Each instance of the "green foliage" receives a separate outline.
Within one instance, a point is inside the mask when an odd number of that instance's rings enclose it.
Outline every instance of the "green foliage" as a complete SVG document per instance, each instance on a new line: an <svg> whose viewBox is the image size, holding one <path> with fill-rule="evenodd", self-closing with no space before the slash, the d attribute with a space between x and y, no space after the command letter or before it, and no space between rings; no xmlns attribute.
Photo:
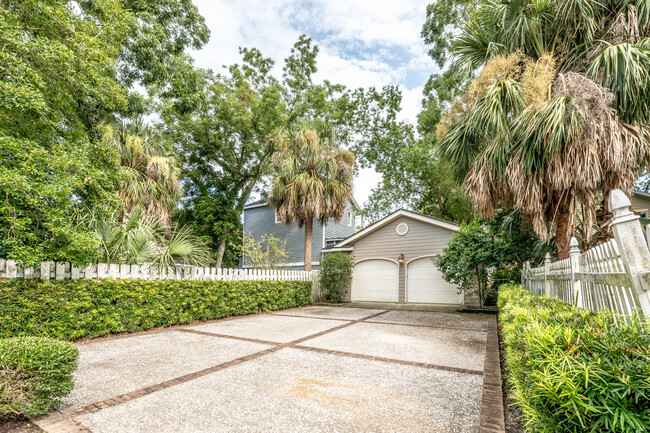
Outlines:
<svg viewBox="0 0 650 433"><path fill-rule="evenodd" d="M131 116L150 112L152 102L133 88L140 85L150 91L168 87L177 74L181 73L192 61L185 51L189 49L198 50L208 42L210 32L198 10L191 0L119 0L114 2L129 12L134 19L129 21L126 36L117 54L118 65L117 69L117 78L125 87L131 89L128 96L128 107L120 111L124 115ZM77 0L82 11L92 15L97 13L99 1L95 0Z"/></svg>
<svg viewBox="0 0 650 433"><path fill-rule="evenodd" d="M119 203L113 189L116 181L115 155L112 149L92 142L93 130L104 112L125 107L125 91L115 78L115 58L132 17L113 0L97 0L94 14L82 15L67 1L6 0L0 8L0 44L3 48L0 54L0 188L0 249L6 257L31 265L47 260L70 261L82 264L96 255L97 243L88 231L75 225L74 212L85 206L111 210Z"/></svg>
<svg viewBox="0 0 650 433"><path fill-rule="evenodd" d="M455 233L441 255L432 259L442 274L444 279L451 284L456 284L461 291L475 291L480 298L481 307L488 293L489 269L499 267L501 256L501 247L494 237L483 228L479 220L475 219L474 221L461 225L459 232Z"/></svg>
<svg viewBox="0 0 650 433"><path fill-rule="evenodd" d="M270 74L276 62L254 48L240 48L242 63L230 65L224 73L196 69L189 64L177 69L169 86L160 89L161 110L167 131L180 146L185 156L184 167L186 174L183 185L189 189L185 216L206 227L217 244L218 255L225 258L235 246L231 233L239 229L237 222L245 204L256 187L263 186L264 177L274 173L271 157L275 152L276 137L283 131L296 132L304 123L317 122L333 133L339 146L355 153L363 165L390 165L390 154L413 137L413 127L397 120L402 95L397 87L387 86L380 90L374 88L351 90L325 80L320 84L313 83L313 76L316 72L318 48L309 38L302 34L292 48L289 56L284 60L282 81ZM224 213L224 218L204 217L192 210L194 204L214 196L219 196L217 203L211 202L210 206L231 206L235 213ZM235 248L231 256L239 252Z"/></svg>
<svg viewBox="0 0 650 433"><path fill-rule="evenodd" d="M380 185L374 189L364 208L365 215L372 221L376 221L391 212L400 208L406 208L439 218L457 223L471 221L474 217L471 202L463 194L461 185L454 180L446 166L437 159L434 155L432 146L422 140L413 145L396 151L392 154L392 164L382 171L383 176Z"/></svg>
<svg viewBox="0 0 650 433"><path fill-rule="evenodd" d="M278 238L270 233L263 234L261 239L257 242L249 232L244 235L243 250L244 264L253 268L260 269L277 269L288 262L289 256L290 258L293 252L287 249L287 240Z"/></svg>
<svg viewBox="0 0 650 433"><path fill-rule="evenodd" d="M238 267L242 248L241 240L243 239L241 217L227 197L230 192L225 182L217 181L219 185L225 185L210 189L212 193L203 192L193 195L196 190L193 184L187 185L186 191L188 195L184 201L186 207L180 211L175 218L179 225L191 225L198 236L207 240L211 250L216 251L219 247L221 239L225 240L225 249L221 267L229 268Z"/></svg>
<svg viewBox="0 0 650 433"><path fill-rule="evenodd" d="M650 324L637 317L627 320L614 314L602 312L595 314L555 299L545 298L532 293L517 285L506 285L499 290L499 319L504 346L508 385L511 389L511 396L522 412L523 420L531 433L595 432L646 432L650 427Z"/></svg>
<svg viewBox="0 0 650 433"><path fill-rule="evenodd" d="M29 279L25 280L0 280L0 337L25 336L40 336L71 340L87 337L95 337L113 333L134 331L158 327L287 308L305 305L311 302L311 281L201 281L179 280L114 280L110 279L47 281Z"/></svg>
<svg viewBox="0 0 650 433"><path fill-rule="evenodd" d="M86 225L93 231L100 242L100 253L94 262L98 263L121 264L134 264L151 263L161 269L169 269L178 264L192 265L201 267L210 265L213 259L212 252L207 241L194 233L194 229L192 225L173 226L169 229L162 229L160 219L142 216L142 207L137 205L125 221L120 221L120 217L112 215L108 218L97 217L92 211L88 211L80 217L80 223Z"/></svg>
<svg viewBox="0 0 650 433"><path fill-rule="evenodd" d="M436 63L440 69L445 69L442 73L434 74L429 78L425 90L427 95L427 88L434 90L441 101L449 101L459 95L467 85L471 74L456 67L444 68L453 56L453 44L454 38L482 2L475 0L439 0L426 6L426 20L421 31L421 35L425 43L429 48L428 54Z"/></svg>
<svg viewBox="0 0 650 433"><path fill-rule="evenodd" d="M496 213L494 220L477 220L461 225L460 231L454 235L441 255L434 260L446 281L458 285L460 290L476 290L482 303L489 294L506 281L519 281L523 265L526 261L541 262L546 251L538 248L540 243L529 225L522 223L517 212L501 210Z"/></svg>
<svg viewBox="0 0 650 433"><path fill-rule="evenodd" d="M47 338L33 337L0 338L0 419L5 416L16 414L31 416L45 413L60 403L60 399L66 396L73 389L73 379L72 374L77 366L78 350L72 344Z"/></svg>
<svg viewBox="0 0 650 433"><path fill-rule="evenodd" d="M126 214L131 213L136 206L141 208L143 217L156 217L164 227L170 226L170 217L177 209L181 192L178 179L180 172L180 163L171 146L158 131L143 121L142 117L137 117L131 121L122 120L101 126L101 141L118 152L119 156L120 181L118 185L118 193L123 202Z"/></svg>
<svg viewBox="0 0 650 433"><path fill-rule="evenodd" d="M325 254L321 260L320 283L321 292L324 293L325 299L334 302L339 302L343 295L343 291L350 287L354 265L354 261L352 256L346 253L339 252Z"/></svg>

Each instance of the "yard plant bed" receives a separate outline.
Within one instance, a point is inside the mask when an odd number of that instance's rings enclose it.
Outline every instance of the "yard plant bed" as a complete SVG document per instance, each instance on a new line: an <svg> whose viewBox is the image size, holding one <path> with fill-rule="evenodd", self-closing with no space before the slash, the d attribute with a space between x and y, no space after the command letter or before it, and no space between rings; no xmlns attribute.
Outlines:
<svg viewBox="0 0 650 433"><path fill-rule="evenodd" d="M136 331L159 327L288 308L306 305L311 301L311 281L198 281L176 280L115 280L111 279L44 281L36 279L24 280L0 280L0 337L27 336L43 336L66 340L74 340L86 337L96 337L115 333Z"/></svg>
<svg viewBox="0 0 650 433"><path fill-rule="evenodd" d="M517 285L501 286L499 294L501 336L504 348L505 374L509 396L521 413L520 422L530 433L545 432L650 432L650 328L648 322L638 318L628 320L610 313L601 312L596 314L553 299L538 296Z"/></svg>

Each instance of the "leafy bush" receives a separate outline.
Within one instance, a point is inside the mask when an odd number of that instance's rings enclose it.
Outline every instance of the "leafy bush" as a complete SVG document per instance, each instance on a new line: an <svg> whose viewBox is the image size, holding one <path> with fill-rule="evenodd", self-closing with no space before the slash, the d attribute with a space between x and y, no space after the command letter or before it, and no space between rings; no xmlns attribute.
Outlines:
<svg viewBox="0 0 650 433"><path fill-rule="evenodd" d="M244 234L243 247L243 258L245 264L257 269L277 269L289 261L292 251L288 249L286 238L279 238L270 233L263 234L259 242L254 239L250 232Z"/></svg>
<svg viewBox="0 0 650 433"><path fill-rule="evenodd" d="M612 313L592 313L554 299L548 299L534 294L517 285L504 285L499 292L499 321L501 325L507 371L507 379L514 400L521 410L524 421L530 432L650 432L650 326L640 318L628 321Z"/></svg>
<svg viewBox="0 0 650 433"><path fill-rule="evenodd" d="M338 302L342 299L343 290L350 286L352 278L352 273L354 265L353 257L348 254L340 252L325 254L321 260L320 283L321 291L324 293L325 299L334 302Z"/></svg>
<svg viewBox="0 0 650 433"><path fill-rule="evenodd" d="M488 294L489 284L489 274L488 269L499 266L501 257L499 245L492 236L481 225L478 219L470 223L461 225L459 232L455 233L441 255L433 259L434 263L440 271L445 281L458 286L459 290L466 291L475 291L479 297L480 305L482 306Z"/></svg>
<svg viewBox="0 0 650 433"><path fill-rule="evenodd" d="M47 281L31 279L27 280L0 280L0 336L46 336L66 340L72 340L84 337L94 337L117 332L141 330L156 327L287 308L309 304L311 295L311 281L200 281L178 280L116 280L110 279Z"/></svg>
<svg viewBox="0 0 650 433"><path fill-rule="evenodd" d="M11 414L34 415L47 412L51 408L59 404L61 398L67 395L73 389L73 381L72 374L76 368L78 355L78 351L72 344L47 338L29 337L18 337L14 338L0 339L0 418Z"/></svg>

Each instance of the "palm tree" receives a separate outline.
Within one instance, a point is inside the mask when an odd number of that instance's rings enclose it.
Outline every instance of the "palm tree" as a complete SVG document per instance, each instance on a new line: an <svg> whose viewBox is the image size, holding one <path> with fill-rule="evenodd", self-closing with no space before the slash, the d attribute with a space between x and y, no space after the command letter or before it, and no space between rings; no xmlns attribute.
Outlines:
<svg viewBox="0 0 650 433"><path fill-rule="evenodd" d="M603 215L607 214L606 202L610 190L618 188L631 193L637 172L649 161L650 83L650 4L647 0L613 1L578 0L574 1L492 0L481 5L454 43L455 69L467 74L483 67L464 96L453 104L450 112L442 121L439 151L442 157L450 161L477 210L484 216L491 217L499 206L518 209L522 217L532 223L537 234L546 242L555 234L559 258L568 257L569 240L575 228L579 208L585 214L584 227L591 227L596 220L596 196L602 194ZM592 230L586 230L587 241Z"/></svg>
<svg viewBox="0 0 650 433"><path fill-rule="evenodd" d="M146 218L155 218L165 227L169 227L171 223L171 215L176 209L180 196L180 188L178 178L180 171L180 164L171 150L160 134L152 128L144 123L140 117L132 121L118 121L112 125L103 125L102 139L116 148L120 157L122 180L118 186L118 193L122 199L127 215L131 213L136 206L142 206L142 216Z"/></svg>
<svg viewBox="0 0 650 433"><path fill-rule="evenodd" d="M115 264L135 264L150 263L161 269L170 269L179 264L199 266L208 266L212 260L212 252L207 242L195 235L191 226L187 225L167 231L161 229L161 224L156 218L143 216L143 210L142 206L135 206L126 221L121 221L117 218L100 218L92 211L84 212L80 218L80 223L89 227L96 235L100 243L101 253L96 262Z"/></svg>
<svg viewBox="0 0 650 433"><path fill-rule="evenodd" d="M312 257L312 235L314 218L323 224L330 219L339 221L343 218L346 205L352 194L355 159L353 153L335 148L332 134L317 133L315 129L305 129L295 135L290 133L277 140L278 151L274 156L274 163L277 173L273 181L269 202L276 211L278 219L287 224L297 221L300 228L305 227L304 269L310 272Z"/></svg>

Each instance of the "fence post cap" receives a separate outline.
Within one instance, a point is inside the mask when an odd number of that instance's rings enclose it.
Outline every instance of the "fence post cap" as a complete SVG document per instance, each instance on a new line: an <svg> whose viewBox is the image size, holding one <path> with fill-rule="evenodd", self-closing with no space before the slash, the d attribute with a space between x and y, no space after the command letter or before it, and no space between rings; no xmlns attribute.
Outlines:
<svg viewBox="0 0 650 433"><path fill-rule="evenodd" d="M614 211L622 209L627 211L630 205L631 207L631 202L627 195L623 191L619 189L615 189L610 192L608 203L610 211Z"/></svg>
<svg viewBox="0 0 650 433"><path fill-rule="evenodd" d="M627 195L621 189L615 189L610 192L608 202L609 210L614 213L612 221L612 225L614 225L629 221L638 219L639 217L629 210L631 203Z"/></svg>
<svg viewBox="0 0 650 433"><path fill-rule="evenodd" d="M574 237L572 237L569 244L572 249L576 248L577 249L579 245L579 244L576 238Z"/></svg>
<svg viewBox="0 0 650 433"><path fill-rule="evenodd" d="M550 253L546 253L545 258L545 263L550 263L551 259L550 257Z"/></svg>

